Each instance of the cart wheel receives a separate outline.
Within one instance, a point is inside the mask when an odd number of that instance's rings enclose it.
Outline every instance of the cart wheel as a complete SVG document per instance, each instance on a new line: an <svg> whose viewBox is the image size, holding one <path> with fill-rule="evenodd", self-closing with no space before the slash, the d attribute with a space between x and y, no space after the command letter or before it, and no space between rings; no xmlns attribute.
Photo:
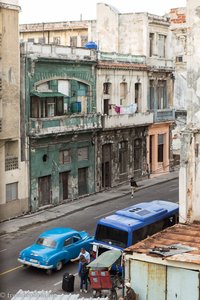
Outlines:
<svg viewBox="0 0 200 300"><path fill-rule="evenodd" d="M93 297L96 297L97 293L94 289L92 293Z"/></svg>
<svg viewBox="0 0 200 300"><path fill-rule="evenodd" d="M46 269L46 274L49 275L53 274L52 273L52 269L48 269L47 271Z"/></svg>
<svg viewBox="0 0 200 300"><path fill-rule="evenodd" d="M117 300L118 299L116 290L114 289L110 291L112 292L111 293L109 297L109 300Z"/></svg>

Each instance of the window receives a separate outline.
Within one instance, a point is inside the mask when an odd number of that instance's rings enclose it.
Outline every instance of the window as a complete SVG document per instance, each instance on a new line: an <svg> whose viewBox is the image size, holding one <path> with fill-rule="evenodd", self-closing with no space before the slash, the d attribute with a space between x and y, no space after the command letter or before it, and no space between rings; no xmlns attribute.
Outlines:
<svg viewBox="0 0 200 300"><path fill-rule="evenodd" d="M85 45L88 41L88 37L86 36L81 36L81 47L84 47Z"/></svg>
<svg viewBox="0 0 200 300"><path fill-rule="evenodd" d="M43 44L45 44L45 37L40 37L42 38L38 38L38 43Z"/></svg>
<svg viewBox="0 0 200 300"><path fill-rule="evenodd" d="M28 42L30 42L34 43L34 38L28 38Z"/></svg>
<svg viewBox="0 0 200 300"><path fill-rule="evenodd" d="M127 88L127 84L126 82L122 82L121 84L120 82L120 105L126 105L126 100L128 92Z"/></svg>
<svg viewBox="0 0 200 300"><path fill-rule="evenodd" d="M6 187L6 201L9 202L7 201L17 200L18 198L18 184L16 181L15 183L7 184Z"/></svg>
<svg viewBox="0 0 200 300"><path fill-rule="evenodd" d="M154 33L150 33L149 36L149 56L152 57L153 55L154 46L153 48L154 45Z"/></svg>
<svg viewBox="0 0 200 300"><path fill-rule="evenodd" d="M88 160L88 147L81 147L83 148L79 148L78 151L78 161L87 160Z"/></svg>
<svg viewBox="0 0 200 300"><path fill-rule="evenodd" d="M54 103L52 99L52 103L50 99L49 102L47 99L47 117L51 117L55 115L55 103Z"/></svg>
<svg viewBox="0 0 200 300"><path fill-rule="evenodd" d="M155 109L154 105L155 107L155 94L154 81L152 80L150 80L150 92L149 90L150 96L150 108L151 110Z"/></svg>
<svg viewBox="0 0 200 300"><path fill-rule="evenodd" d="M71 163L71 155L70 150L62 150L64 151L60 151L60 163L63 164Z"/></svg>
<svg viewBox="0 0 200 300"><path fill-rule="evenodd" d="M109 245L113 245L124 248L127 247L128 241L128 232L126 231L115 228L110 227L101 225L99 224L96 231L95 238L96 239L99 241L105 242L109 244Z"/></svg>
<svg viewBox="0 0 200 300"><path fill-rule="evenodd" d="M5 171L14 170L14 169L18 169L18 141L12 141L10 142L6 142L5 145Z"/></svg>
<svg viewBox="0 0 200 300"><path fill-rule="evenodd" d="M69 238L64 241L64 247L71 245L73 242L73 241L72 237Z"/></svg>
<svg viewBox="0 0 200 300"><path fill-rule="evenodd" d="M142 159L142 141L141 139L137 139L135 140L134 141L134 175L138 173L138 175L141 171Z"/></svg>
<svg viewBox="0 0 200 300"><path fill-rule="evenodd" d="M176 223L177 216L176 215L172 215L174 216L171 216L153 223L138 229L133 231L132 238L132 244L135 244L140 241L143 240L149 236L153 236L152 235L165 229L168 227L175 225Z"/></svg>
<svg viewBox="0 0 200 300"><path fill-rule="evenodd" d="M165 80L159 80L158 83L158 87L157 91L158 95L158 101L157 108L159 109L163 109L167 108L167 95L166 97L167 90L166 85L167 85Z"/></svg>
<svg viewBox="0 0 200 300"><path fill-rule="evenodd" d="M166 52L166 36L164 35L159 34L158 37L158 56L162 58L164 58L166 55L165 50Z"/></svg>
<svg viewBox="0 0 200 300"><path fill-rule="evenodd" d="M64 114L64 102L63 97L53 97L41 98L34 96L32 97L31 98L31 117L36 118L43 118L48 117L59 116Z"/></svg>
<svg viewBox="0 0 200 300"><path fill-rule="evenodd" d="M70 46L73 47L77 47L77 36L71 36L70 39Z"/></svg>
<svg viewBox="0 0 200 300"><path fill-rule="evenodd" d="M158 137L158 162L163 162L163 158L164 144L164 134L159 134Z"/></svg>
<svg viewBox="0 0 200 300"><path fill-rule="evenodd" d="M42 238L38 238L36 242L37 245L40 245L51 248L55 248L56 246L56 241L50 238L44 238L40 237Z"/></svg>
<svg viewBox="0 0 200 300"><path fill-rule="evenodd" d="M176 62L183 62L183 56L176 56Z"/></svg>
<svg viewBox="0 0 200 300"><path fill-rule="evenodd" d="M53 40L53 44L60 45L61 41L60 43L60 37L54 37Z"/></svg>
<svg viewBox="0 0 200 300"><path fill-rule="evenodd" d="M140 111L141 109L141 83L135 83L135 104L137 104L137 111Z"/></svg>
<svg viewBox="0 0 200 300"><path fill-rule="evenodd" d="M119 170L120 174L127 172L127 162L128 156L127 158L128 154L128 142L124 141L119 143Z"/></svg>
<svg viewBox="0 0 200 300"><path fill-rule="evenodd" d="M111 94L111 83L105 82L103 85L103 93L109 95Z"/></svg>

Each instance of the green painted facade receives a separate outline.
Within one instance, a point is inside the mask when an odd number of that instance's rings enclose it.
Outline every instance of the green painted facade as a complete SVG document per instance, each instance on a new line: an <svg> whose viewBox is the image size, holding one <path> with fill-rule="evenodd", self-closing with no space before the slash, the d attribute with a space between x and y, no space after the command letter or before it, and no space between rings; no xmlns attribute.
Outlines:
<svg viewBox="0 0 200 300"><path fill-rule="evenodd" d="M96 89L95 61L62 60L50 58L41 58L33 59L26 55L25 64L26 82L25 80L26 100L27 134L29 137L29 155L30 199L30 210L35 211L44 206L49 205L57 205L65 201L71 201L77 199L81 196L95 192L95 156L94 137L97 131L101 130L101 122L100 118L96 113L95 93ZM63 95L63 100L62 105L66 105L67 109L63 114L48 116L42 115L42 110L49 114L48 97L46 93L47 91L49 96L52 92L52 100L59 93L59 89L58 85L59 81L67 81L68 85L68 92ZM77 109L78 98L82 100L82 107ZM47 87L48 91L43 89Z"/></svg>

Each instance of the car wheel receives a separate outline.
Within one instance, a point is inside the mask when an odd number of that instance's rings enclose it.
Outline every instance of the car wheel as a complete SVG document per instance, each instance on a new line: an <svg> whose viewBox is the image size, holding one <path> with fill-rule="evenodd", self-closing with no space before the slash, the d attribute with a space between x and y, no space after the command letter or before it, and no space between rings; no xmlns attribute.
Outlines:
<svg viewBox="0 0 200 300"><path fill-rule="evenodd" d="M52 269L48 269L47 271L46 269L46 274L49 275L53 274L52 273Z"/></svg>
<svg viewBox="0 0 200 300"><path fill-rule="evenodd" d="M61 270L63 266L63 262L61 261L60 261L56 263L56 271L60 271Z"/></svg>

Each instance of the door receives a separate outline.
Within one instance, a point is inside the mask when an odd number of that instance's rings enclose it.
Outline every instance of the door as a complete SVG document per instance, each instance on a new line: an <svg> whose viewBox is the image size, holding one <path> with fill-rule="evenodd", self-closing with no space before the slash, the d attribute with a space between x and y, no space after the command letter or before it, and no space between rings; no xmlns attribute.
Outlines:
<svg viewBox="0 0 200 300"><path fill-rule="evenodd" d="M61 201L69 199L68 198L68 176L69 172L63 172L61 173L60 174L60 179L59 177L60 185L60 199Z"/></svg>
<svg viewBox="0 0 200 300"><path fill-rule="evenodd" d="M104 114L109 115L109 99L104 99Z"/></svg>
<svg viewBox="0 0 200 300"><path fill-rule="evenodd" d="M46 176L38 178L38 182L39 196L39 207L47 205L51 203L51 176Z"/></svg>
<svg viewBox="0 0 200 300"><path fill-rule="evenodd" d="M78 192L79 196L84 195L88 193L88 191L87 184L88 186L87 177L87 168L79 168L78 171Z"/></svg>
<svg viewBox="0 0 200 300"><path fill-rule="evenodd" d="M111 187L111 144L104 144L102 148L102 187L106 188L107 187Z"/></svg>
<svg viewBox="0 0 200 300"><path fill-rule="evenodd" d="M154 136L150 135L149 140L149 165L150 171L149 169L150 173L152 173L152 149L153 141L153 137Z"/></svg>
<svg viewBox="0 0 200 300"><path fill-rule="evenodd" d="M184 269L172 267L168 267L167 272L167 300L195 300L199 299L199 271Z"/></svg>

